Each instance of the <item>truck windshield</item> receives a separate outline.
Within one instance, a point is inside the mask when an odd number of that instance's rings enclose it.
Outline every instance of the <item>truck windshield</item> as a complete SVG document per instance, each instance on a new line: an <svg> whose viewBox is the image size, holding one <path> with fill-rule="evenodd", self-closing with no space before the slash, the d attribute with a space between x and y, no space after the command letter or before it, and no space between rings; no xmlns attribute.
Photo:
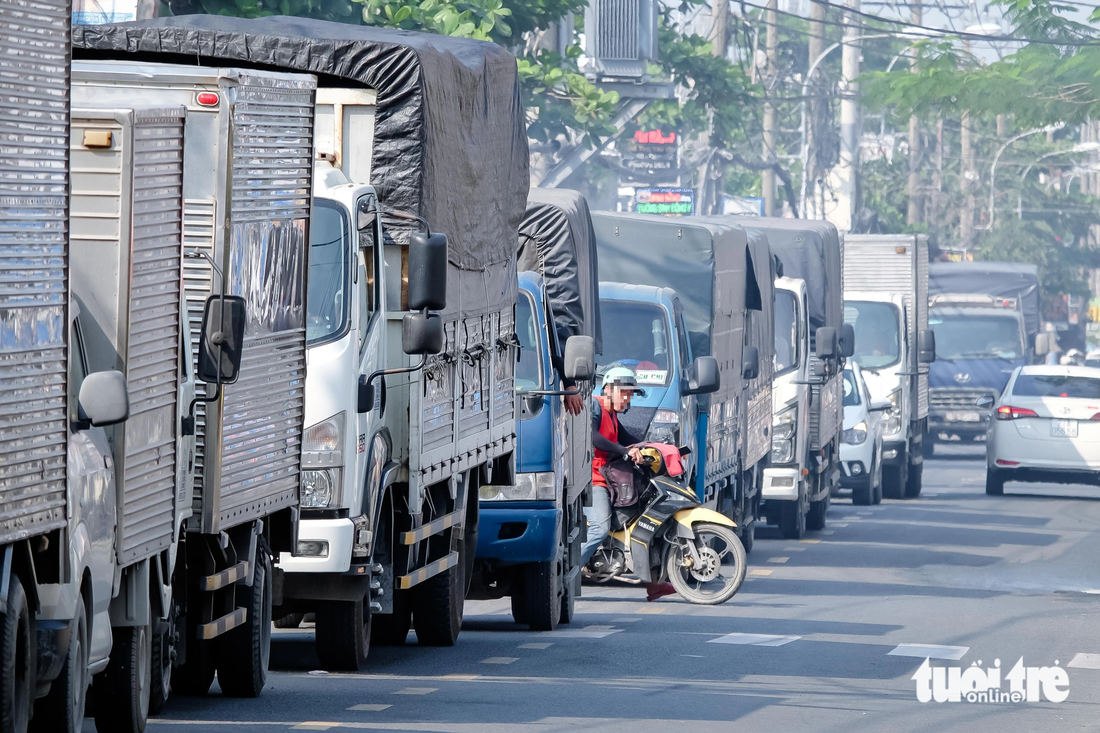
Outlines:
<svg viewBox="0 0 1100 733"><path fill-rule="evenodd" d="M660 305L634 301L612 300L601 300L601 327L603 335L603 350L601 360L601 371L614 366L624 366L634 371L638 385L667 385L671 375L672 364L668 314Z"/></svg>
<svg viewBox="0 0 1100 733"><path fill-rule="evenodd" d="M897 309L890 303L862 301L846 301L844 312L845 323L851 324L855 332L853 360L863 369L879 369L896 363L900 357L901 332L899 326L899 314Z"/></svg>
<svg viewBox="0 0 1100 733"><path fill-rule="evenodd" d="M1017 359L1023 357L1025 353L1019 320L1008 314L1001 316L995 315L935 314L930 316L929 323L935 334L937 359L950 361L962 359Z"/></svg>
<svg viewBox="0 0 1100 733"><path fill-rule="evenodd" d="M542 389L542 383L538 344L539 329L534 314L532 299L529 294L522 292L517 300L516 315L516 331L519 343L515 373L516 389Z"/></svg>
<svg viewBox="0 0 1100 733"><path fill-rule="evenodd" d="M786 290L776 289L775 294L775 373L781 373L796 366L798 362L798 306L794 293Z"/></svg>
<svg viewBox="0 0 1100 733"><path fill-rule="evenodd" d="M311 220L309 274L307 296L307 344L312 346L333 340L343 335L347 325L349 300L347 296L350 285L350 265L349 222L342 206L333 201L317 198Z"/></svg>

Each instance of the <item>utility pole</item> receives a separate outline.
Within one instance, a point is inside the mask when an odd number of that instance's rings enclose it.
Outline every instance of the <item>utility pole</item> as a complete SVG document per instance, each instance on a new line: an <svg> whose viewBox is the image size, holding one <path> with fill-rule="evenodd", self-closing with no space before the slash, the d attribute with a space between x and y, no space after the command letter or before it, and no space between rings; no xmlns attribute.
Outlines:
<svg viewBox="0 0 1100 733"><path fill-rule="evenodd" d="M724 164L711 152L699 168L700 192L696 205L698 214L721 214ZM712 54L719 58L725 58L728 45L728 30L729 0L712 0L712 20L709 36L712 46ZM720 141L713 139L713 123L709 123L707 132L701 136L701 150L713 150L720 145Z"/></svg>
<svg viewBox="0 0 1100 733"><path fill-rule="evenodd" d="M860 72L860 66L862 18L856 12L847 15L843 39L840 117L840 151L838 164L834 169L832 177L837 200L835 209L828 218L841 231L851 231L858 203L858 173L860 130L858 85L855 81ZM858 12L860 8L860 0L846 0L845 7Z"/></svg>
<svg viewBox="0 0 1100 733"><path fill-rule="evenodd" d="M767 0L765 13L766 31L765 53L766 57L766 67L763 79L765 86L765 100L763 122L763 156L766 163L774 163L776 159L776 111L773 98L778 70L778 40L777 17L778 0ZM767 169L762 172L762 190L765 216L775 216L775 184L776 178L774 170Z"/></svg>
<svg viewBox="0 0 1100 733"><path fill-rule="evenodd" d="M921 207L919 165L921 154L921 143L919 122L916 115L912 115L909 120L908 144L909 154L908 199L907 223L911 226L919 223ZM920 26L922 22L922 6L919 0L913 0L911 7L911 22L916 26ZM914 46L910 51L911 59L910 71L918 74L917 53Z"/></svg>
<svg viewBox="0 0 1100 733"><path fill-rule="evenodd" d="M960 213L960 246L965 250L969 250L973 237L975 201L973 190L973 183L975 178L973 153L971 141L970 115L965 109L960 116L960 145L961 171L960 188L963 195L963 203ZM965 39L963 43L966 53L970 54L970 41Z"/></svg>
<svg viewBox="0 0 1100 733"><path fill-rule="evenodd" d="M824 85L818 87L812 86L808 88L813 96L808 103L809 111L806 127L806 143L807 147L806 166L802 174L805 180L804 190L808 193L804 198L806 210L800 214L806 218L823 218L823 212L819 211L817 205L818 198L817 194L818 184L821 174L818 163L818 149L820 144L817 133L823 106L819 94ZM824 25L826 6L815 0L811 0L808 51L808 63L812 66L824 50Z"/></svg>

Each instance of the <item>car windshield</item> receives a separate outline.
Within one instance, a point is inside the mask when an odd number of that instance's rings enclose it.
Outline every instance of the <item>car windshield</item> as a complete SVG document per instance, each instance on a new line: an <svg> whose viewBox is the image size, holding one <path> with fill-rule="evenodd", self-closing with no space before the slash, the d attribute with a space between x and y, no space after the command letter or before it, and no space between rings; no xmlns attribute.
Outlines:
<svg viewBox="0 0 1100 733"><path fill-rule="evenodd" d="M861 404L860 393L856 381L854 372L846 369L843 373L843 387L844 391L843 402L843 406L857 406Z"/></svg>
<svg viewBox="0 0 1100 733"><path fill-rule="evenodd" d="M877 369L895 364L900 358L901 333L897 308L887 303L862 301L846 301L844 311L845 323L853 325L855 333L853 360L863 369Z"/></svg>
<svg viewBox="0 0 1100 733"><path fill-rule="evenodd" d="M1017 378L1011 393L1016 396L1076 398L1085 399L1100 399L1100 379L1091 377L1042 374L1033 374L1021 373Z"/></svg>
<svg viewBox="0 0 1100 733"><path fill-rule="evenodd" d="M996 315L934 314L929 317L929 324L935 334L937 360L980 359L1019 359L1025 354L1020 323L1014 315Z"/></svg>
<svg viewBox="0 0 1100 733"><path fill-rule="evenodd" d="M533 302L529 293L521 292L516 309L516 331L519 342L515 375L516 389L542 389L542 383L538 344L539 331L533 308Z"/></svg>
<svg viewBox="0 0 1100 733"><path fill-rule="evenodd" d="M798 309L794 292L776 289L775 294L775 372L780 373L797 365L798 355Z"/></svg>
<svg viewBox="0 0 1100 733"><path fill-rule="evenodd" d="M307 295L307 343L313 345L327 341L343 332L347 321L350 253L348 220L341 206L332 201L318 198L315 203L310 232L310 265Z"/></svg>
<svg viewBox="0 0 1100 733"><path fill-rule="evenodd" d="M638 384L666 386L670 378L672 365L668 314L660 305L632 301L612 300L601 300L601 328L603 336L603 348L601 360L601 373L614 366L624 366L634 371Z"/></svg>

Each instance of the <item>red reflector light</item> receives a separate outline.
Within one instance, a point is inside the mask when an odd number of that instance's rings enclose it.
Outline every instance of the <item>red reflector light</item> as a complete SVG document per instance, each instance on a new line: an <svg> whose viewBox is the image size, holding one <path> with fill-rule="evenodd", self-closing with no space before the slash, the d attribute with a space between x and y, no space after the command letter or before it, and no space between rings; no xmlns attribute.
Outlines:
<svg viewBox="0 0 1100 733"><path fill-rule="evenodd" d="M218 106L220 99L218 94L214 92L199 92L196 97L197 105L209 107Z"/></svg>
<svg viewBox="0 0 1100 733"><path fill-rule="evenodd" d="M1018 466L1020 462L997 459L996 462L997 465L1006 466Z"/></svg>
<svg viewBox="0 0 1100 733"><path fill-rule="evenodd" d="M1100 412L1096 412L1090 419L1090 421L1100 421Z"/></svg>
<svg viewBox="0 0 1100 733"><path fill-rule="evenodd" d="M1008 405L1003 405L996 410L996 418L999 420L1013 420L1028 417L1039 417L1035 411L1025 408L1021 408Z"/></svg>

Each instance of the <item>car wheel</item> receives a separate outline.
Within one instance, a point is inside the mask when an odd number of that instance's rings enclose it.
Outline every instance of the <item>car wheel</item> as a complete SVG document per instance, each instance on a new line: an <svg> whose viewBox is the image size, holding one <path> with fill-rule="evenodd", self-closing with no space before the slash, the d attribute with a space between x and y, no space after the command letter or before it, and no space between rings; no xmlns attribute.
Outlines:
<svg viewBox="0 0 1100 733"><path fill-rule="evenodd" d="M987 470L986 481L986 494L990 496L1003 496L1005 480L1003 476L992 470Z"/></svg>

